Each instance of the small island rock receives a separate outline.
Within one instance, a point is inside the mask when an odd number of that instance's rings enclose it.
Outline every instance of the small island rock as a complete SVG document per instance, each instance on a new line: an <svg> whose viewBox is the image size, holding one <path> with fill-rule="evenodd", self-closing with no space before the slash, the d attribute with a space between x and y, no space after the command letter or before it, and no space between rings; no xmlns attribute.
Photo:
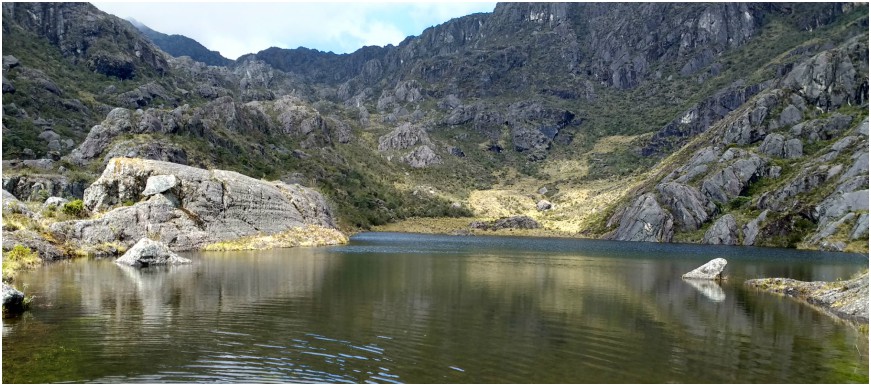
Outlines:
<svg viewBox="0 0 871 386"><path fill-rule="evenodd" d="M125 265L145 267L153 265L171 265L190 264L191 260L179 256L170 250L168 246L160 242L146 238L141 239L123 255L114 262Z"/></svg>
<svg viewBox="0 0 871 386"><path fill-rule="evenodd" d="M722 272L725 268L727 264L726 260L722 258L716 258L690 272L683 275L682 278L687 279L717 280L722 279Z"/></svg>

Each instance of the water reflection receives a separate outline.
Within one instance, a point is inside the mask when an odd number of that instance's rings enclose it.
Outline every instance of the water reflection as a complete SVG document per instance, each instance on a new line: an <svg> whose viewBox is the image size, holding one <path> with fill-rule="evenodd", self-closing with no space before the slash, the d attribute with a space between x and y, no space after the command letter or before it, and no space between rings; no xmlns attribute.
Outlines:
<svg viewBox="0 0 871 386"><path fill-rule="evenodd" d="M722 285L681 280L679 276L713 257L680 246L641 254L636 243L579 243L548 239L461 238L370 234L345 247L288 249L262 252L190 254L194 265L139 270L105 261L75 261L50 266L21 277L40 299L27 319L4 320L3 381L188 382L412 382L416 383L759 382L868 382L867 354L853 348L868 341L855 330L796 302L742 288L743 279L776 272L798 272L804 280L847 277L863 265L857 261L798 259L753 255L758 249L740 249L745 258L729 258L729 281ZM716 253L733 257L733 249L716 248Z"/></svg>
<svg viewBox="0 0 871 386"><path fill-rule="evenodd" d="M705 280L684 279L682 280L697 290L703 295L714 302L721 302L725 300L726 296L724 290L715 281Z"/></svg>

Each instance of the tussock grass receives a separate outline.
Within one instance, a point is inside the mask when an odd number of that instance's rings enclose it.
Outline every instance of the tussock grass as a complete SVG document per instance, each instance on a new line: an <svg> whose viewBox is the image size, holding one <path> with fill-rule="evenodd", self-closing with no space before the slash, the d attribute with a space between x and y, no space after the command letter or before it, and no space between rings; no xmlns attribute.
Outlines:
<svg viewBox="0 0 871 386"><path fill-rule="evenodd" d="M258 235L243 237L238 239L210 244L204 247L203 250L208 251L264 250L264 249L293 247L304 246L317 246L343 244L348 243L348 238L344 234L337 230L313 225L294 228L281 233L266 235Z"/></svg>

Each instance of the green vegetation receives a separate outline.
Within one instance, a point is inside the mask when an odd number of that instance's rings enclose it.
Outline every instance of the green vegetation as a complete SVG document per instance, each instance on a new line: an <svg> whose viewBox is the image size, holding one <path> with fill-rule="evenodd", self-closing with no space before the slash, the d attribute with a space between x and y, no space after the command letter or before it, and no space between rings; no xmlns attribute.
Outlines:
<svg viewBox="0 0 871 386"><path fill-rule="evenodd" d="M62 210L63 213L74 217L80 218L84 217L86 213L82 199L77 199L64 204Z"/></svg>
<svg viewBox="0 0 871 386"><path fill-rule="evenodd" d="M22 245L15 245L12 249L3 253L2 270L2 280L5 282L9 282L13 281L20 271L34 268L41 265L41 261L37 253Z"/></svg>

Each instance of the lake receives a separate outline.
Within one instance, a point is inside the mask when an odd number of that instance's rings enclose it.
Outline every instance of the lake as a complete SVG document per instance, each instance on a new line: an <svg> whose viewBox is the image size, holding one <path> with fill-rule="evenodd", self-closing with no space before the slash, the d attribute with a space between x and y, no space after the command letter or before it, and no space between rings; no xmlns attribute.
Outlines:
<svg viewBox="0 0 871 386"><path fill-rule="evenodd" d="M643 243L547 238L477 237L363 232L351 238L349 245L250 252L202 252L183 254L193 260L193 265L139 270L118 266L110 260L80 259L53 264L21 275L16 285L35 297L32 309L21 316L2 320L3 383L49 382L150 383L154 382L474 383L869 383L868 337L853 325L832 318L798 301L742 287L745 279L776 276L807 280L842 280L868 266L868 256L765 248ZM679 276L716 257L728 259L726 283L688 283Z"/></svg>

